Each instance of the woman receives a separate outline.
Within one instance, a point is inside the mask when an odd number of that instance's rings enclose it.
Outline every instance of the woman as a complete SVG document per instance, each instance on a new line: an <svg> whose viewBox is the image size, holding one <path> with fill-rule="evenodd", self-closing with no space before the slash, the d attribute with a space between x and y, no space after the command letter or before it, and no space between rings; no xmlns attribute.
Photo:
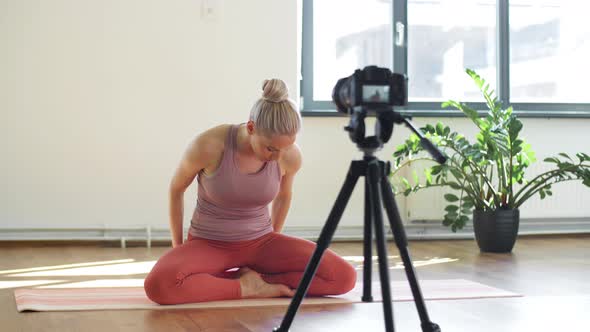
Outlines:
<svg viewBox="0 0 590 332"><path fill-rule="evenodd" d="M230 299L293 296L309 260L316 246L313 242L285 235L280 233L290 207L293 178L301 166L301 153L294 141L301 126L301 119L294 103L289 99L286 84L281 80L273 79L263 82L263 95L252 108L249 121L245 124L217 126L204 132L191 142L171 182L170 191L170 224L173 248L160 258L146 279L144 285L147 296L158 304L176 304ZM310 296L343 294L351 290L356 282L356 271L352 266L330 250L326 250L308 290ZM198 198L187 240L182 244L183 194L196 177L198 181ZM239 268L236 273L227 270ZM272 207L270 213L268 206L271 201Z"/></svg>

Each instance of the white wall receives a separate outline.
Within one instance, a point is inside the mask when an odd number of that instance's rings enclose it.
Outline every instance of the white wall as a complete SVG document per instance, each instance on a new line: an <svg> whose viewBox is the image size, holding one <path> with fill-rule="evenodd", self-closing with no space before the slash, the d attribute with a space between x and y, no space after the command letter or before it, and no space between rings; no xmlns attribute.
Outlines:
<svg viewBox="0 0 590 332"><path fill-rule="evenodd" d="M2 158L0 177L0 225L4 227L68 226L150 224L167 226L167 184L188 141L202 130L220 123L246 121L251 106L259 96L263 78L281 77L292 87L297 87L296 2L264 0L250 1L224 1L217 20L201 20L200 1L119 1L62 0L42 1L0 0L0 110L0 151ZM187 194L187 215L191 213L195 190Z"/></svg>
<svg viewBox="0 0 590 332"><path fill-rule="evenodd" d="M0 0L0 228L128 226L141 225L167 227L167 187L173 171L188 141L202 130L220 123L245 121L251 105L259 95L261 80L271 77L283 78L289 85L296 100L298 86L297 59L297 2L293 0L221 0L217 19L201 19L201 2L197 0L151 1L129 0L56 0L52 1ZM342 183L350 160L362 157L342 129L347 118L304 118L304 130L298 140L304 154L304 166L295 183L295 194L287 227L299 226L312 227L323 225ZM525 134L536 149L548 155L560 151L588 151L588 120L541 120L525 119ZM351 200L341 224L353 226L362 224L362 181ZM397 126L394 136L380 156L386 160L409 131ZM186 226L194 207L196 192L194 185L186 194ZM468 131L467 121L460 119L444 119ZM417 119L418 125L435 119ZM404 210L406 199L400 198L400 207Z"/></svg>

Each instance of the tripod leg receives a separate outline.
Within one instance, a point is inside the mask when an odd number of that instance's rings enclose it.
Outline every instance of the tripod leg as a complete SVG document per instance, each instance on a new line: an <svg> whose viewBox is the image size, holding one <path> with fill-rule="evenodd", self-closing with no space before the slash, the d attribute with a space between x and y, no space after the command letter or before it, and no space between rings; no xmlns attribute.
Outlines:
<svg viewBox="0 0 590 332"><path fill-rule="evenodd" d="M441 330L438 325L430 321L423 298L410 257L408 249L408 244L406 235L390 184L385 171L381 172L381 182L380 184L383 198L383 202L388 216L395 241L400 253L411 289L417 309L420 317L422 330L424 332L437 332Z"/></svg>
<svg viewBox="0 0 590 332"><path fill-rule="evenodd" d="M391 296L387 250L381 211L381 203L379 190L380 172L380 165L377 160L369 162L367 174L373 213L373 219L375 227L375 235L377 242L378 259L379 265L380 279L382 290L383 306L386 332L394 332L393 308Z"/></svg>
<svg viewBox="0 0 590 332"><path fill-rule="evenodd" d="M364 262L363 271L364 275L363 280L363 291L362 302L373 302L372 292L371 288L372 284L371 276L372 270L372 225L373 221L372 216L372 205L370 193L370 189L368 181L368 177L365 177L365 196L364 219Z"/></svg>
<svg viewBox="0 0 590 332"><path fill-rule="evenodd" d="M360 175L359 167L360 163L354 160L350 167L344 184L341 189L334 205L323 228L317 241L316 249L307 265L303 276L299 284L295 295L292 300L280 326L276 328L272 331L287 332L302 301L316 272L323 254L329 245L355 186Z"/></svg>

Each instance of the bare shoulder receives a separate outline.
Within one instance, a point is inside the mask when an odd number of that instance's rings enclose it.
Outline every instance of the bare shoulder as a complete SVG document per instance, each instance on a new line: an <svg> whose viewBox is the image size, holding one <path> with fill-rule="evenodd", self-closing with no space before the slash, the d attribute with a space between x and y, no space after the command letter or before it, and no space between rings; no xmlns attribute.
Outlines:
<svg viewBox="0 0 590 332"><path fill-rule="evenodd" d="M204 158L211 159L217 159L216 157L222 154L224 150L227 133L231 125L227 124L223 124L209 129L196 136L190 143L187 153L190 159L200 159Z"/></svg>
<svg viewBox="0 0 590 332"><path fill-rule="evenodd" d="M301 167L302 163L302 158L301 151L297 144L294 144L285 151L281 157L281 167L285 173L295 174Z"/></svg>
<svg viewBox="0 0 590 332"><path fill-rule="evenodd" d="M223 138L224 126L219 126L208 130L200 134L190 141L187 147L180 163L173 175L170 185L170 190L177 192L184 192L193 181L199 172L210 170L223 154L224 148L224 140ZM224 132L228 131L226 127Z"/></svg>

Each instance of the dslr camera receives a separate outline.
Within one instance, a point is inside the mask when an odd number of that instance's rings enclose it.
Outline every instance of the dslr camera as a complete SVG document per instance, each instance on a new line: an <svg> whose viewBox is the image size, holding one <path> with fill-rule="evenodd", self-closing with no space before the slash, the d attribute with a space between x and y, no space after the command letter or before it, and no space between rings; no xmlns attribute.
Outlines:
<svg viewBox="0 0 590 332"><path fill-rule="evenodd" d="M395 73L388 69L375 66L368 66L362 69L358 69L350 76L338 80L332 92L332 98L339 112L346 113L351 116L349 125L344 128L349 134L350 139L362 149L374 150L378 149L391 137L394 122L400 123L402 120L399 114L393 111L393 106L407 106L408 98L407 76ZM377 113L377 121L375 125L375 136L365 137L365 124L364 120L369 110Z"/></svg>
<svg viewBox="0 0 590 332"><path fill-rule="evenodd" d="M383 68L375 66L368 66L364 68L355 70L351 76L339 79L334 87L332 94L332 98L337 107L338 111L350 114L358 109L381 111L391 110L393 106L403 106L407 105L408 99L407 77L401 74L393 73L387 68Z"/></svg>

